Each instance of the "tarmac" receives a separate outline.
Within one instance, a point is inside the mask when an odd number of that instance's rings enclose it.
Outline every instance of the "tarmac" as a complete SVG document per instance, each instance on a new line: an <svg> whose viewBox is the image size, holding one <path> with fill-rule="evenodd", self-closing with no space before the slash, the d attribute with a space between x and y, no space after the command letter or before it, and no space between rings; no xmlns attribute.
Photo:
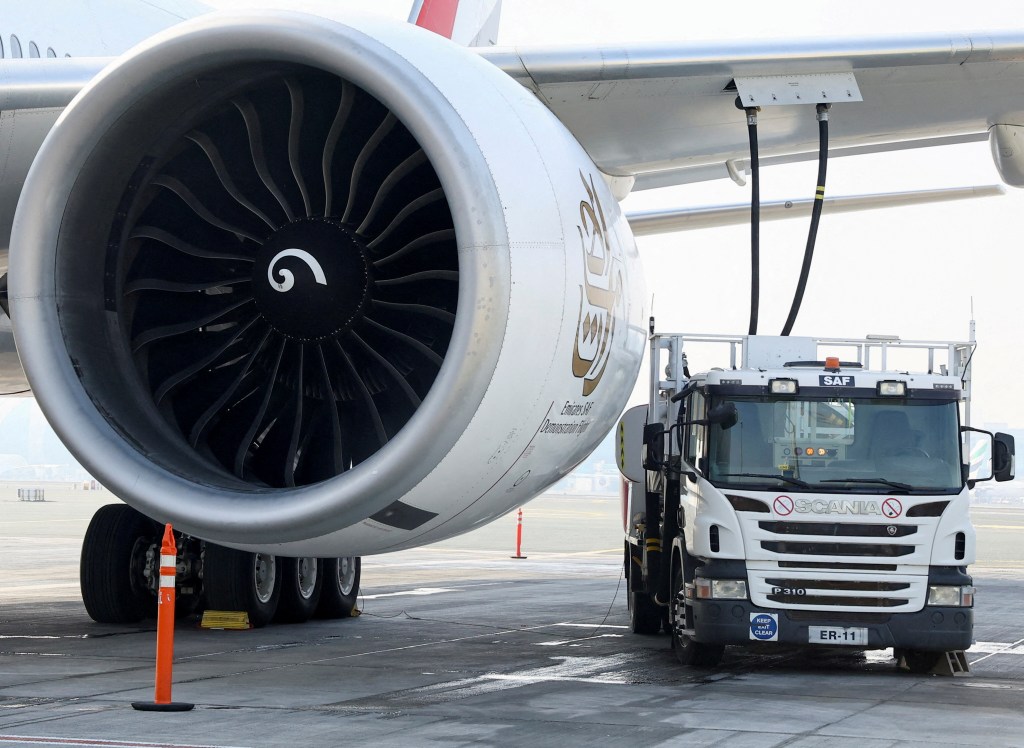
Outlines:
<svg viewBox="0 0 1024 748"><path fill-rule="evenodd" d="M897 668L890 651L729 649L720 668L689 670L675 663L667 636L637 636L628 632L618 500L592 497L543 497L524 507L524 559L514 559L515 516L443 544L364 560L362 616L340 621L317 621L245 631L200 630L192 620L180 623L176 637L173 699L196 704L190 713L135 712L129 704L153 699L155 626L111 626L92 623L77 596L77 546L93 508L111 499L100 492L75 492L39 504L0 500L0 746L331 746L367 742L377 746L583 746L664 745L754 747L1024 746L1024 556L1019 540L1024 529L1024 509L983 508L975 512L980 558L976 567L976 643L967 654L971 673L954 676L914 675Z"/></svg>

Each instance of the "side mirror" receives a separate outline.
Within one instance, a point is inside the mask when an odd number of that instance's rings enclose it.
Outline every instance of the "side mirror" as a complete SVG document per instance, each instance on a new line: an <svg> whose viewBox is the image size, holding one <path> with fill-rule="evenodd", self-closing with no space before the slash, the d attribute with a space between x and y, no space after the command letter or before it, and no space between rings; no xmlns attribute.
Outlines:
<svg viewBox="0 0 1024 748"><path fill-rule="evenodd" d="M733 402L725 402L717 405L710 409L708 413L707 420L708 424L717 424L724 430L730 429L737 424L739 418L737 408Z"/></svg>
<svg viewBox="0 0 1024 748"><path fill-rule="evenodd" d="M643 460L643 466L645 470L659 470L664 463L665 429L658 423L644 425L643 436L644 451Z"/></svg>
<svg viewBox="0 0 1024 748"><path fill-rule="evenodd" d="M993 477L997 482L1013 480L1015 473L1015 440L1013 436L1005 433L995 433L993 440Z"/></svg>
<svg viewBox="0 0 1024 748"><path fill-rule="evenodd" d="M975 483L988 480L1005 481L1013 480L1015 473L1015 441L1012 435L1001 433L993 434L984 430L971 427L961 427L961 433L968 434L968 439L965 444L966 450L964 455L965 467L970 468L970 455L974 453L974 446L970 441L970 433L977 433L986 436L990 441L990 458L987 462L990 472L986 477L975 477L967 481L968 487L973 488Z"/></svg>

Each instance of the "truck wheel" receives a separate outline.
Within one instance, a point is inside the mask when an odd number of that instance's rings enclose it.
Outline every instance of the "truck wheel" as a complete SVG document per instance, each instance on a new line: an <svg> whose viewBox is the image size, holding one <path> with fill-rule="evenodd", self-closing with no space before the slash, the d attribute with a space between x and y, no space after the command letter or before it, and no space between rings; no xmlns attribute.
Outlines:
<svg viewBox="0 0 1024 748"><path fill-rule="evenodd" d="M329 619L346 618L358 614L356 608L359 591L361 571L361 557L340 557L320 559L323 579L322 590L316 617Z"/></svg>
<svg viewBox="0 0 1024 748"><path fill-rule="evenodd" d="M627 601L631 631L636 634L647 635L658 634L662 626L663 610L655 604L648 593L642 590L636 590L642 583L642 572L638 564L633 560L628 540L625 544L627 595Z"/></svg>
<svg viewBox="0 0 1024 748"><path fill-rule="evenodd" d="M157 525L133 508L123 504L102 506L94 515L84 536L80 562L80 584L83 602L90 617L96 622L121 624L137 622L156 613L157 597L150 591L145 574L147 552L152 544L157 542Z"/></svg>
<svg viewBox="0 0 1024 748"><path fill-rule="evenodd" d="M203 563L204 594L207 610L246 611L253 627L260 628L270 622L276 611L281 592L278 561L275 556L269 554L244 552L206 542Z"/></svg>
<svg viewBox="0 0 1024 748"><path fill-rule="evenodd" d="M672 640L671 645L677 659L683 666L708 668L718 665L724 655L724 645L697 642L683 632L691 627L692 615L692 607L686 604L682 569L679 564L673 564L672 585L673 594L670 603L670 616Z"/></svg>
<svg viewBox="0 0 1024 748"><path fill-rule="evenodd" d="M662 626L662 609L656 605L646 592L629 592L628 603L630 618L630 626L633 633L647 635L658 634Z"/></svg>
<svg viewBox="0 0 1024 748"><path fill-rule="evenodd" d="M320 573L320 561L314 557L305 557L301 558L280 558L280 578L281 594L274 620L282 622L299 623L309 620L316 611L321 595L323 579Z"/></svg>
<svg viewBox="0 0 1024 748"><path fill-rule="evenodd" d="M941 652L912 650L902 650L901 654L903 661L910 672L916 674L925 674L930 672L939 662L945 653Z"/></svg>

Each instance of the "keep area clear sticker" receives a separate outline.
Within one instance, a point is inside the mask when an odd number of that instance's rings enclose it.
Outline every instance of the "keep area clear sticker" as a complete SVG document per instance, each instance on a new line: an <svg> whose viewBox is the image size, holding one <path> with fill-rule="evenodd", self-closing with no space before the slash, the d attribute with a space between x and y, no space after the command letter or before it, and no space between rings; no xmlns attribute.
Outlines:
<svg viewBox="0 0 1024 748"><path fill-rule="evenodd" d="M778 640L778 614L774 613L750 613L750 639L757 641L764 641L766 642Z"/></svg>

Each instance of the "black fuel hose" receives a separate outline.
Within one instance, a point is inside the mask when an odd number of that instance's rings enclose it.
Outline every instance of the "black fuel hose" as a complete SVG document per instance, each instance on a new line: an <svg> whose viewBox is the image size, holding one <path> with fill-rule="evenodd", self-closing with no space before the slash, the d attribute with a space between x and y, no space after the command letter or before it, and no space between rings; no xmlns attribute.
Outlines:
<svg viewBox="0 0 1024 748"><path fill-rule="evenodd" d="M759 302L759 221L760 205L759 182L759 165L757 131L757 108L746 108L750 155L751 183L751 276L750 313L748 334L753 335L757 334Z"/></svg>
<svg viewBox="0 0 1024 748"><path fill-rule="evenodd" d="M824 198L828 153L828 104L817 104L816 115L819 125L819 161L816 192L812 210L811 222L800 275L790 311L781 335L788 336L794 326L804 295L811 265Z"/></svg>

